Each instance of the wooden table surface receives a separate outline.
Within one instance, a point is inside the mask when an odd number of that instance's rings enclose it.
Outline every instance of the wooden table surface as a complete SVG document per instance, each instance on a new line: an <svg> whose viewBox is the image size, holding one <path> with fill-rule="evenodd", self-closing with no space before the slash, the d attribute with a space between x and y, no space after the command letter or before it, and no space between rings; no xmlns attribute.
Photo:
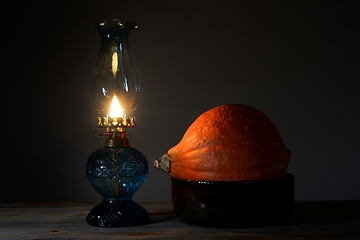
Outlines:
<svg viewBox="0 0 360 240"><path fill-rule="evenodd" d="M295 203L289 222L285 225L272 227L252 228L242 228L234 229L201 227L187 224L180 221L175 216L171 203L139 203L148 210L151 219L148 224L134 227L112 228L95 227L87 224L85 219L89 211L97 204L95 203L24 203L0 204L0 239L8 240L15 239L132 239L244 239L297 239L356 239L360 240L360 201L300 201Z"/></svg>

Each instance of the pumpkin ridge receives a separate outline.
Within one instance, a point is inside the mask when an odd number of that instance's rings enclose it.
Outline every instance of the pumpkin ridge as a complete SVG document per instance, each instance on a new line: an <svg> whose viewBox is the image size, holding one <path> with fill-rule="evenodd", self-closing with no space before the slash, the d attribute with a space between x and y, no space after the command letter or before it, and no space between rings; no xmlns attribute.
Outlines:
<svg viewBox="0 0 360 240"><path fill-rule="evenodd" d="M289 151L285 146L283 143L279 143L271 141L253 141L241 142L233 143L230 141L225 141L227 142L217 143L208 143L198 146L191 148L189 148L181 154L185 154L189 153L195 149L198 151L199 151L203 148L208 148L214 146L235 146L244 144L248 144L263 143L269 144L280 147L283 147ZM181 153L182 151L178 149L177 150L176 152L170 149L168 152L170 158L177 155L177 153Z"/></svg>
<svg viewBox="0 0 360 240"><path fill-rule="evenodd" d="M233 171L230 169L240 169L245 167L249 164L263 166L271 166L274 161L281 156L285 159L290 159L290 154L287 148L276 143L268 142L256 142L255 141L252 152L242 145L248 145L248 143L240 143L229 145L214 145L196 149L196 155L194 158L194 154L191 150L180 154L181 158L176 155L169 154L171 166L181 165L179 163L184 158L189 159L184 166L189 169L206 170L216 169L217 170L223 169ZM266 152L266 157L259 153L262 152ZM238 162L231 159L240 159ZM263 150L257 153L256 150Z"/></svg>

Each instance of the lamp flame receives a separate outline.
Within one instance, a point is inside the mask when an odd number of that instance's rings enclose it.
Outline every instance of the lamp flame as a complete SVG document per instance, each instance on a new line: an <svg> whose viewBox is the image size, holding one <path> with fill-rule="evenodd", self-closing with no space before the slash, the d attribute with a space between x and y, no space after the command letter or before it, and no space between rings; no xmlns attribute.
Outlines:
<svg viewBox="0 0 360 240"><path fill-rule="evenodd" d="M117 97L116 96L115 94L114 94L111 105L110 110L109 116L114 119L121 117L123 117L123 109L122 109Z"/></svg>

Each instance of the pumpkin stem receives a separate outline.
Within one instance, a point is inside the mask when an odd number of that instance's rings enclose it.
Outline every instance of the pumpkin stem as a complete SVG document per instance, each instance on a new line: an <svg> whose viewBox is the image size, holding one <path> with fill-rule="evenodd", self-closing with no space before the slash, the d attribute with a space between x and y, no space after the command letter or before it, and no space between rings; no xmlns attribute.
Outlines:
<svg viewBox="0 0 360 240"><path fill-rule="evenodd" d="M170 157L167 153L165 154L158 159L154 160L153 163L153 164L155 167L156 168L163 171L163 172L168 173L170 172Z"/></svg>

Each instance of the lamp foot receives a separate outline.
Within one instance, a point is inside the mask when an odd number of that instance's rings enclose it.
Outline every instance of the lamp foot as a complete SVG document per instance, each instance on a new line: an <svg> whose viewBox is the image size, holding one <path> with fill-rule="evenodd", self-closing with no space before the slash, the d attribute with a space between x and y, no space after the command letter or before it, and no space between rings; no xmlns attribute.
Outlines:
<svg viewBox="0 0 360 240"><path fill-rule="evenodd" d="M93 208L89 213L86 220L89 225L103 227L126 227L146 224L149 220L149 216L145 208L140 205L132 200L119 201L113 200L105 200L105 199Z"/></svg>

